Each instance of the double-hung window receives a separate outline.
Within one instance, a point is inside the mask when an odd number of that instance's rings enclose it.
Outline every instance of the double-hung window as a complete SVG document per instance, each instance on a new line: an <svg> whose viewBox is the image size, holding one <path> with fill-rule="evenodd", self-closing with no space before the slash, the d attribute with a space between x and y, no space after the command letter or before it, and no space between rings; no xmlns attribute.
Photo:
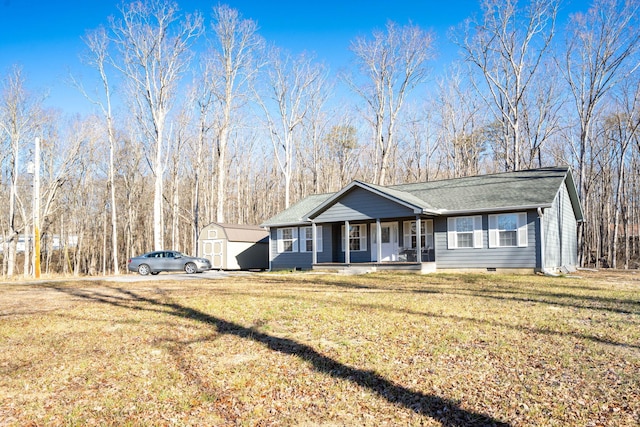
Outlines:
<svg viewBox="0 0 640 427"><path fill-rule="evenodd" d="M464 217L456 217L448 218L447 223L448 230L447 228L448 248L450 249L467 248L483 248L482 216L466 216Z"/></svg>
<svg viewBox="0 0 640 427"><path fill-rule="evenodd" d="M300 227L300 238L301 242L300 247L300 252L313 252L313 230L311 226L307 227ZM322 230L322 226L316 226L316 252L323 252Z"/></svg>
<svg viewBox="0 0 640 427"><path fill-rule="evenodd" d="M413 249L417 248L417 238L416 221L405 221L403 225L404 237L403 242L404 248ZM433 239L433 220L421 220L421 231L420 236L421 240L421 249L434 248Z"/></svg>
<svg viewBox="0 0 640 427"><path fill-rule="evenodd" d="M524 247L528 246L527 213L505 213L507 214L489 215L489 248L502 247Z"/></svg>
<svg viewBox="0 0 640 427"><path fill-rule="evenodd" d="M366 224L358 224L356 225L349 225L349 250L357 252L358 251L367 251L367 245ZM345 251L345 228L343 224L341 233L342 251Z"/></svg>
<svg viewBox="0 0 640 427"><path fill-rule="evenodd" d="M298 252L298 228L294 227L278 228L277 231L277 249L279 253L288 252Z"/></svg>

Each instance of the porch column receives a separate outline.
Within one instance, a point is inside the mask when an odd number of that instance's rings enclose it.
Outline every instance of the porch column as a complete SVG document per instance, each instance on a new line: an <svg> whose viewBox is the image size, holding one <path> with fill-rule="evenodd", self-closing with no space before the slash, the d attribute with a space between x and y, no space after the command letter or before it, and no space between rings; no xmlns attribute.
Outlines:
<svg viewBox="0 0 640 427"><path fill-rule="evenodd" d="M349 222L347 219L345 222L345 237L344 235L345 243L345 263L348 264L350 263L350 227Z"/></svg>
<svg viewBox="0 0 640 427"><path fill-rule="evenodd" d="M377 218L376 221L376 233L377 249L376 247L377 255L377 259L376 257L377 262L381 262L382 255L381 244L381 222L379 218Z"/></svg>
<svg viewBox="0 0 640 427"><path fill-rule="evenodd" d="M422 261L422 257L421 236L421 219L419 215L417 215L416 218L416 238L417 236L416 243L416 261L419 263L423 262Z"/></svg>
<svg viewBox="0 0 640 427"><path fill-rule="evenodd" d="M312 265L318 264L317 263L317 230L316 223L312 221Z"/></svg>

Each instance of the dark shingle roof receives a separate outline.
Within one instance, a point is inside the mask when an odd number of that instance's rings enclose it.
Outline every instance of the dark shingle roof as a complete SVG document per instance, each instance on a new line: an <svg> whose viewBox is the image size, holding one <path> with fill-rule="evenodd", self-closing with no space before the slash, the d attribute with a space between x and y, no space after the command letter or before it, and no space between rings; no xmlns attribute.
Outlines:
<svg viewBox="0 0 640 427"><path fill-rule="evenodd" d="M567 167L555 167L461 178L392 186L390 188L406 192L423 200L436 209L444 211L464 211L494 209L502 209L516 207L550 205L553 201L569 170Z"/></svg>
<svg viewBox="0 0 640 427"><path fill-rule="evenodd" d="M421 208L425 210L434 210L434 208L428 201L428 199L422 198L412 193L401 188L399 188L403 186L392 186L386 187L367 183L368 184L363 184L375 189L380 192L388 195L394 198L402 200L408 203L416 206Z"/></svg>
<svg viewBox="0 0 640 427"><path fill-rule="evenodd" d="M261 226L265 227L289 225L294 225L305 221L305 214L306 214L333 195L334 193L327 193L329 194L312 195L305 198L264 222Z"/></svg>
<svg viewBox="0 0 640 427"><path fill-rule="evenodd" d="M390 186L380 186L367 183L353 182L359 187L372 189L430 212L444 214L450 213L527 208L550 206L567 177L571 181L569 186L575 188L568 167L552 167L546 168L425 182ZM326 194L309 196L262 224L266 227L299 224L305 222L309 213L320 207L324 203L331 203L330 198L339 196L339 192ZM570 189L570 195L574 204L574 210L578 219L583 219L576 193Z"/></svg>

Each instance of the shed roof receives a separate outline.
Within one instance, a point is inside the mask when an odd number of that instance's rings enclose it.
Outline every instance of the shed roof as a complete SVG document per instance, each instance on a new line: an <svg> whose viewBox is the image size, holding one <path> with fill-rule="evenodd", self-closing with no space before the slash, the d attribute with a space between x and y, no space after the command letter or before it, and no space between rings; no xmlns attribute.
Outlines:
<svg viewBox="0 0 640 427"><path fill-rule="evenodd" d="M206 227L214 226L221 228L224 232L228 241L237 242L252 242L250 243L258 242L264 239L268 236L268 231L259 226L238 224L216 223L211 223Z"/></svg>

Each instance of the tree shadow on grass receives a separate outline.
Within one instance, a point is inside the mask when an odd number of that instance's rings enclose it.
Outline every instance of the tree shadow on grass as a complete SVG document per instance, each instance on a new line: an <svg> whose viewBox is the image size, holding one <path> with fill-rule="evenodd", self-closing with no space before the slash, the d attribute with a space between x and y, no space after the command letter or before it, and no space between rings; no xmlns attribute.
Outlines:
<svg viewBox="0 0 640 427"><path fill-rule="evenodd" d="M291 339L272 336L253 328L240 325L189 307L172 302L167 302L139 295L132 291L121 288L110 288L110 293L52 286L55 290L89 300L129 309L155 312L200 322L215 327L219 334L226 334L257 342L276 352L297 357L311 364L317 371L338 379L346 380L368 389L391 403L406 407L418 414L428 416L447 426L509 426L510 424L493 418L489 415L462 409L457 402L440 397L416 391L395 383L373 371L354 368L339 362L320 353L310 346Z"/></svg>
<svg viewBox="0 0 640 427"><path fill-rule="evenodd" d="M553 292L537 288L530 288L513 286L509 287L498 287L489 285L479 286L453 286L449 284L430 284L427 279L421 284L406 288L390 284L372 285L354 284L347 281L332 281L318 277L314 282L315 286L325 286L358 291L364 289L382 292L429 294L442 294L463 295L494 300L544 304L552 306L593 310L621 314L640 315L640 300L628 298L629 299L589 295L582 295L566 292Z"/></svg>
<svg viewBox="0 0 640 427"><path fill-rule="evenodd" d="M286 299L298 301L303 300L318 303L348 306L349 305L364 309L380 311L382 315L389 312L401 313L416 316L433 318L463 322L471 324L482 325L520 331L527 331L533 334L564 337L571 337L596 343L626 348L640 349L640 345L628 342L623 342L601 337L576 330L559 330L548 327L546 328L520 324L503 322L495 320L488 320L470 316L464 316L453 314L445 314L436 312L422 311L399 307L390 304L376 303L346 303L338 298L333 299L318 297L302 297L298 295L283 296L270 296L276 299ZM232 292L236 295L254 296L255 293Z"/></svg>

